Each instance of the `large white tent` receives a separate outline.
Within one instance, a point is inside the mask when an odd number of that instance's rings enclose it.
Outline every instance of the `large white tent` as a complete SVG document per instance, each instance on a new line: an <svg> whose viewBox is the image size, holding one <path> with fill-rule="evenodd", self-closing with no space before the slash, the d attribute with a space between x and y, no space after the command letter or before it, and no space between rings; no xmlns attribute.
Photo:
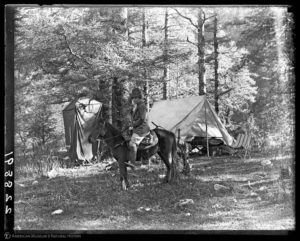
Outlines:
<svg viewBox="0 0 300 241"><path fill-rule="evenodd" d="M183 141L191 141L195 137L206 137L210 138L213 137L221 139L225 144L231 146L234 140L227 131L225 127L216 113L204 95L202 96L193 96L180 99L155 101L149 113L149 120L151 129L156 127L152 123L152 122L166 129L171 131L177 135L180 128L180 136Z"/></svg>

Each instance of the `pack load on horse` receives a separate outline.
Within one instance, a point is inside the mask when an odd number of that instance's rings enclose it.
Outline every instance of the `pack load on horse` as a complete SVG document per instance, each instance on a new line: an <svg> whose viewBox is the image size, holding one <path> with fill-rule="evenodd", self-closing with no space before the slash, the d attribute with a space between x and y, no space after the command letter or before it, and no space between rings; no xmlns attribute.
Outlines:
<svg viewBox="0 0 300 241"><path fill-rule="evenodd" d="M142 157L148 159L157 153L163 161L167 169L165 178L165 182L171 182L175 177L176 173L175 156L177 151L176 138L175 134L167 130L161 128L157 126L151 130L148 124L147 115L147 111L142 99L142 95L140 89L134 88L130 97L133 107L131 112L132 122L131 128L133 133L129 142L124 137L122 134L123 132L111 125L105 118L104 111L105 113L105 105L101 110L95 123L94 128L89 137L89 141L93 143L98 139L104 140L111 150L114 157L117 161L119 166L120 174L121 187L124 191L130 186L127 177L127 167L134 168L136 159L137 161Z"/></svg>

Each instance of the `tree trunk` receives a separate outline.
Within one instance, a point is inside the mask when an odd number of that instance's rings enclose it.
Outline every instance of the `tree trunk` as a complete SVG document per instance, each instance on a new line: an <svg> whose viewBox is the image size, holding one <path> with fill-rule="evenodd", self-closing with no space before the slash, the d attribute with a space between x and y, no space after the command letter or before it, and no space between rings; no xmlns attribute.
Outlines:
<svg viewBox="0 0 300 241"><path fill-rule="evenodd" d="M113 79L110 79L109 82L109 94L110 96L108 106L108 121L111 125L113 123L113 119L112 115L113 116L112 112L113 106Z"/></svg>
<svg viewBox="0 0 300 241"><path fill-rule="evenodd" d="M217 32L217 17L215 17L214 22L214 77L215 87L214 91L215 105L215 110L218 115L219 111L219 105L218 100L219 102L218 89L219 84L218 75L218 49Z"/></svg>
<svg viewBox="0 0 300 241"><path fill-rule="evenodd" d="M45 140L45 127L46 126L42 125L42 134L41 132L42 136L42 145L44 146L46 141Z"/></svg>
<svg viewBox="0 0 300 241"><path fill-rule="evenodd" d="M204 27L203 10L200 8L198 11L198 29L197 27L198 33L198 66L199 90L199 95L203 95L206 94L206 81L205 74L204 55L205 40L204 37Z"/></svg>
<svg viewBox="0 0 300 241"><path fill-rule="evenodd" d="M146 45L146 17L145 8L143 8L142 11L142 47L144 48Z"/></svg>
<svg viewBox="0 0 300 241"><path fill-rule="evenodd" d="M145 8L143 8L142 13L142 48L144 48L146 47L147 39L146 19L146 15ZM146 105L148 113L149 111L149 83L147 77L147 73L146 66L142 66L144 67L143 76L145 83L144 88L144 92L146 100Z"/></svg>
<svg viewBox="0 0 300 241"><path fill-rule="evenodd" d="M285 27L283 26L283 22L284 14L283 9L277 8L273 8L274 16L274 25L276 42L277 52L277 59L279 79L278 84L280 88L284 88L284 83L288 80L287 71L287 62L286 58L284 54L284 41L285 41L284 37Z"/></svg>
<svg viewBox="0 0 300 241"><path fill-rule="evenodd" d="M168 90L167 86L168 82L169 72L167 61L168 45L168 8L166 8L165 11L165 22L164 31L165 35L164 40L164 62L163 79L163 98L165 101L168 97Z"/></svg>
<svg viewBox="0 0 300 241"><path fill-rule="evenodd" d="M110 123L120 129L122 128L122 116L123 96L123 84L121 80L117 77L113 77L111 81L111 84L110 88L111 92L111 96L109 106L109 114L108 112L109 118L109 123Z"/></svg>
<svg viewBox="0 0 300 241"><path fill-rule="evenodd" d="M225 121L226 125L229 125L230 124L229 115L231 110L229 109L231 108L227 108L226 112L224 118L225 116Z"/></svg>
<svg viewBox="0 0 300 241"><path fill-rule="evenodd" d="M129 9L127 8L123 8L122 12L121 10L121 15L125 22L124 23L125 32L124 34L126 37L128 42L130 42L130 33L131 35L129 28L128 20L129 16Z"/></svg>
<svg viewBox="0 0 300 241"><path fill-rule="evenodd" d="M119 129L122 129L122 118L123 120L122 111L124 99L124 82L120 77L119 73L115 73L115 77L114 75L111 82L111 112L110 110L111 118L111 123ZM128 14L128 9L126 8L121 8L120 13L119 11L121 28L123 30L121 34L124 36L125 41L128 41L128 23L127 25L128 19L127 20Z"/></svg>
<svg viewBox="0 0 300 241"><path fill-rule="evenodd" d="M123 101L124 89L123 85L124 85L122 80L116 77L114 77L113 80L113 90L112 107L113 105L112 114L112 124L118 128L118 129L122 129L122 111Z"/></svg>

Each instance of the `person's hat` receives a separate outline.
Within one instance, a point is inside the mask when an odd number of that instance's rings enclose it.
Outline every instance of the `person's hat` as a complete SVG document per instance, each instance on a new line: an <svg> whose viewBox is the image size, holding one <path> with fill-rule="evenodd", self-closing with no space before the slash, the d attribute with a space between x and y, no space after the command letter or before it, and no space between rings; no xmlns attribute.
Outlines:
<svg viewBox="0 0 300 241"><path fill-rule="evenodd" d="M141 90L138 88L134 88L132 91L131 95L131 99L136 98L142 99L143 96Z"/></svg>

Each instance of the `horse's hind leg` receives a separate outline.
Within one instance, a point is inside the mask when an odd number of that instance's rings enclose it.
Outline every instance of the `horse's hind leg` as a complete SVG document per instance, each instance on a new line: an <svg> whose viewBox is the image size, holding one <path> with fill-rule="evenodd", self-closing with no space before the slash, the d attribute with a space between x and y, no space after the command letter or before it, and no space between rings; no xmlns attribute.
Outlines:
<svg viewBox="0 0 300 241"><path fill-rule="evenodd" d="M161 158L165 164L167 169L165 179L164 177L164 182L168 183L169 182L171 181L172 173L171 174L172 170L172 156L171 154L167 155L164 153L158 152L160 153L158 153Z"/></svg>

